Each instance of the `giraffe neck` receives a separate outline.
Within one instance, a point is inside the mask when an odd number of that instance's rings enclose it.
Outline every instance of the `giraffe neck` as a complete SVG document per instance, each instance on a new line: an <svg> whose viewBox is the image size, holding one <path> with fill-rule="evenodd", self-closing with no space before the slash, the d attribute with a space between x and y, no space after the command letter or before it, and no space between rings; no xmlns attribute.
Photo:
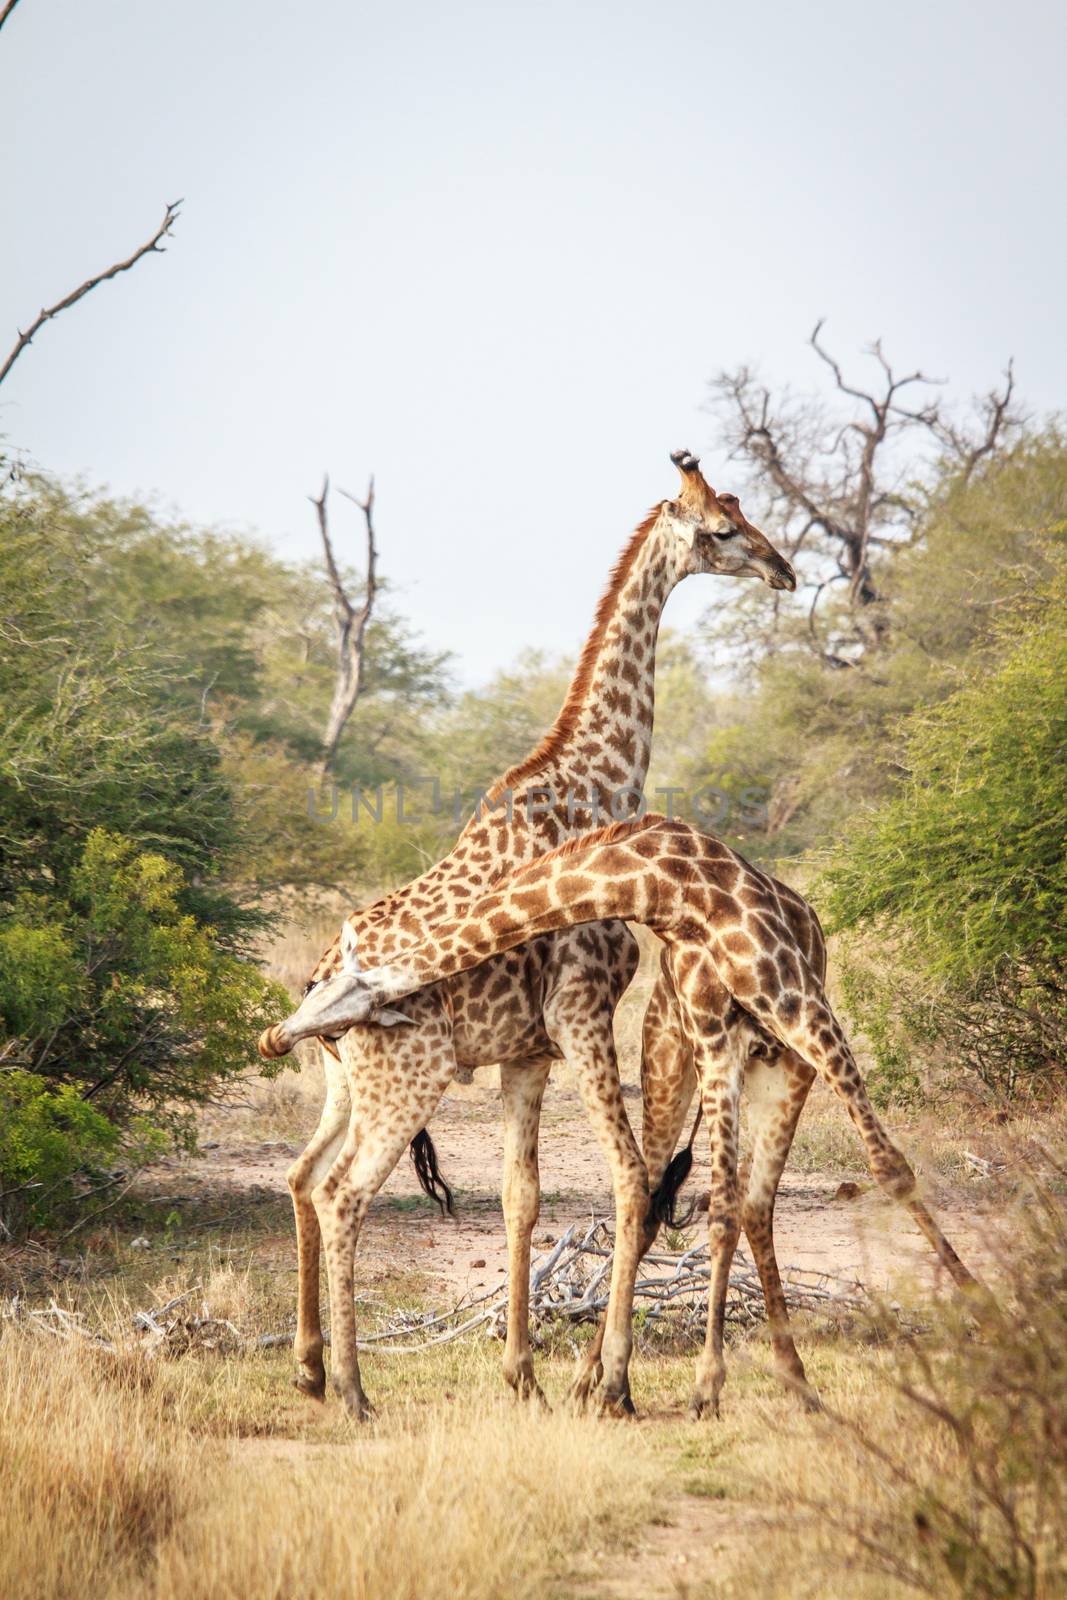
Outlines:
<svg viewBox="0 0 1067 1600"><path fill-rule="evenodd" d="M656 644L664 604L683 575L658 505L637 529L616 565L597 612L557 721L536 750L503 778L495 793L539 782L588 794L597 793L603 822L610 818L609 799L624 790L642 790L647 774L653 726Z"/></svg>
<svg viewBox="0 0 1067 1600"><path fill-rule="evenodd" d="M644 922L662 935L668 932L673 895L663 894L654 862L649 857L669 848L680 826L652 813L638 822L624 822L586 836L537 859L455 915L435 923L431 932L388 964L364 973L374 1005L388 1004L430 984L456 976L535 937L584 922L618 919ZM630 845L642 835L650 844L620 872L618 844ZM716 840L707 841L714 850L725 850Z"/></svg>

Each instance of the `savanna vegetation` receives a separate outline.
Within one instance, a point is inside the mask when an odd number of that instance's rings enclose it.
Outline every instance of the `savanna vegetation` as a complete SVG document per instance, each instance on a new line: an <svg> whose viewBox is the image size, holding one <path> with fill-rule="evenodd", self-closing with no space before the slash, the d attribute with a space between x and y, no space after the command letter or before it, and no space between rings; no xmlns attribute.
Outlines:
<svg viewBox="0 0 1067 1600"><path fill-rule="evenodd" d="M414 636L384 594L369 627L364 689L337 751L332 790L320 786L316 762L334 671L330 589L322 573L289 567L250 541L165 523L145 508L91 497L37 477L6 490L0 578L4 613L0 996L5 1036L5 1133L0 1147L7 1227L41 1218L117 1155L191 1128L186 1111L245 1069L248 1041L280 997L249 958L281 893L331 886L358 900L413 873L447 846L479 786L530 747L557 710L568 665L528 653L479 691L453 692L446 660ZM908 535L869 541L870 600L858 598L851 579L818 594L826 552L813 554L809 585L791 608L746 589L742 651L710 623L702 636L663 638L650 803L658 788L755 857L823 872L822 902L841 931L845 999L872 1042L882 1089L917 1094L926 1064L970 1072L996 1093L1054 1093L1064 1052L1064 650L1067 441L1052 427L1017 431L966 469L939 456L910 491Z"/></svg>
<svg viewBox="0 0 1067 1600"><path fill-rule="evenodd" d="M248 537L192 527L39 474L10 473L0 503L0 1215L8 1290L0 1349L5 1468L0 1593L283 1597L306 1585L311 1551L322 1595L657 1593L664 1569L678 1594L1051 1596L1065 1592L1063 1174L1058 1158L1067 1022L1063 912L1067 826L1067 440L1057 423L1022 423L1003 389L961 425L931 407L905 415L891 374L878 392L779 405L744 372L718 380L712 423L749 512L795 560L803 583L791 601L748 586L692 634L662 637L650 805L665 801L805 887L835 930L833 976L878 1094L910 1128L935 1185L982 1176L1011 1227L986 1248L994 1292L963 1313L923 1301L800 1329L806 1362L828 1410L803 1418L775 1385L759 1331L735 1345L724 1422L697 1437L681 1420L693 1350L650 1343L639 1399L656 1421L619 1442L619 1424L521 1414L501 1400L496 1341L370 1361L371 1385L386 1418L357 1444L337 1413L312 1413L286 1388L287 1351L255 1346L256 1334L291 1327L292 1245L283 1192L248 1190L237 1209L185 1192L176 1158L241 1136L251 1148L296 1147L313 1122L315 1082L250 1080L255 1035L287 1002L340 910L414 874L450 844L479 788L536 742L559 708L571 664L528 651L480 688L457 691L448 659L411 630L390 591L387 529L357 701L323 778L323 734L337 670L336 585L319 565L291 566ZM140 1308L187 1301L224 1330L219 1340L144 1352ZM800 1130L794 1171L852 1172L843 1125L815 1109ZM362 1326L389 1309L425 1307L431 1284L388 1271L376 1277ZM563 1398L577 1336L543 1330L538 1369L551 1400ZM646 976L623 1021L623 1070L633 1080ZM687 1516L702 1555L677 1559L668 1524ZM365 574L343 569L344 590L358 605Z"/></svg>

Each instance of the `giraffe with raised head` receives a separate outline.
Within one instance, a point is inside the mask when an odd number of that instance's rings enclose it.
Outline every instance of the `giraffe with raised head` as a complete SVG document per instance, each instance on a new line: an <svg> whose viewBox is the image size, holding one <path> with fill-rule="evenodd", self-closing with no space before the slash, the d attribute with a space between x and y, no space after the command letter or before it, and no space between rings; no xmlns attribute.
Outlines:
<svg viewBox="0 0 1067 1600"><path fill-rule="evenodd" d="M288 1173L296 1218L298 1253L297 1386L317 1398L326 1391L318 1280L320 1239L326 1237L334 1385L356 1417L369 1410L358 1369L353 1294L354 1251L362 1216L406 1144L425 1128L424 1104L435 1103L457 1069L500 1062L505 1131L503 1198L509 1253L509 1301L504 1376L519 1393L537 1394L527 1325L530 1243L539 1208L537 1137L541 1101L552 1060L566 1057L575 1067L588 1114L610 1169L619 1235L602 1357L608 1403L626 1403L633 1286L649 1202L646 1171L622 1102L612 1030L613 1010L636 970L636 943L621 921L536 939L481 970L422 993L405 1004L406 1027L354 1029L340 1051L325 1050L327 1096L316 1134ZM655 650L662 608L675 586L690 575L756 576L777 590L796 587L792 568L743 514L735 496L715 494L688 450L672 455L681 480L677 497L654 506L623 550L598 609L559 717L540 745L494 786L448 856L410 884L348 920L365 958L379 964L395 959L505 874L613 815L634 813L647 772L653 721ZM342 965L336 940L310 975L311 994Z"/></svg>
<svg viewBox="0 0 1067 1600"><path fill-rule="evenodd" d="M573 840L501 881L457 915L437 921L430 936L378 971L362 968L357 933L348 923L342 931L344 971L308 997L291 1019L265 1032L259 1048L266 1055L278 1055L309 1034L339 1034L424 988L469 971L533 936L602 919L622 918L650 926L666 945L666 962L685 1035L694 1058L703 1112L710 1136L712 1159L709 1207L710 1280L707 1331L690 1408L692 1416L717 1410L725 1374L723 1339L729 1270L742 1223L738 1160L740 1095L752 1038L767 1038L793 1054L841 1097L861 1137L874 1178L891 1195L904 1203L958 1286L974 1281L915 1190L915 1174L880 1122L812 959L813 953L796 934L795 897L723 843L679 820L651 815ZM436 1089L428 1081L414 1088L420 1114L432 1113ZM342 1206L329 1219L340 1233L352 1225ZM731 1011L723 1013L722 991L730 997Z"/></svg>

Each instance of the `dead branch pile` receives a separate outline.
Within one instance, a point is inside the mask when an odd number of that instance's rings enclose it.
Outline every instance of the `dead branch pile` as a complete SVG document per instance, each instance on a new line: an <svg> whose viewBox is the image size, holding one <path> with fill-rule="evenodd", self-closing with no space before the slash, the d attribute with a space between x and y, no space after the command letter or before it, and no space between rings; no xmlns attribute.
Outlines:
<svg viewBox="0 0 1067 1600"><path fill-rule="evenodd" d="M614 1240L608 1223L592 1218L588 1226L573 1224L544 1256L535 1258L531 1266L530 1317L535 1339L543 1336L551 1325L596 1322L608 1303ZM644 1258L634 1293L640 1329L669 1328L676 1336L704 1339L709 1275L707 1243L677 1251L653 1251ZM363 1338L361 1346L409 1354L480 1331L491 1337L504 1337L507 1306L507 1279L481 1296L465 1298L449 1311L436 1314L396 1313L386 1328ZM782 1274L790 1310L840 1312L871 1309L862 1285L791 1267ZM765 1319L765 1307L756 1268L738 1251L731 1274L727 1318L734 1327L749 1327Z"/></svg>
<svg viewBox="0 0 1067 1600"><path fill-rule="evenodd" d="M540 1341L553 1326L595 1322L607 1305L613 1252L613 1236L607 1222L592 1217L588 1225L573 1224L544 1256L535 1257L531 1267L530 1316L535 1338ZM639 1330L669 1333L678 1338L700 1340L704 1335L709 1274L707 1243L675 1251L653 1251L643 1261L635 1292ZM205 1302L198 1313L191 1304L203 1288L197 1285L156 1308L134 1312L129 1330L145 1353L178 1355L194 1350L231 1352L289 1346L293 1332L245 1334L229 1320L213 1316ZM411 1355L471 1335L503 1338L506 1323L507 1278L482 1295L462 1298L451 1308L440 1312L395 1311L380 1330L363 1335L359 1348ZM791 1267L782 1274L790 1310L831 1313L871 1310L861 1284ZM83 1315L60 1306L53 1297L48 1307L30 1307L18 1295L0 1305L0 1322L15 1322L49 1337L86 1339L113 1351L116 1343L91 1328ZM735 1328L749 1327L765 1319L763 1297L755 1267L739 1251L731 1272L727 1319Z"/></svg>
<svg viewBox="0 0 1067 1600"><path fill-rule="evenodd" d="M205 1304L199 1315L189 1309L188 1303L202 1288L196 1286L151 1310L139 1310L131 1317L130 1330L136 1337L139 1348L147 1354L167 1353L177 1355L196 1349L232 1352L254 1344L229 1320L212 1316ZM0 1305L0 1323L15 1323L33 1332L63 1339L83 1339L104 1350L116 1353L118 1346L116 1342L90 1326L84 1314L60 1306L53 1297L47 1307L31 1307L18 1294Z"/></svg>

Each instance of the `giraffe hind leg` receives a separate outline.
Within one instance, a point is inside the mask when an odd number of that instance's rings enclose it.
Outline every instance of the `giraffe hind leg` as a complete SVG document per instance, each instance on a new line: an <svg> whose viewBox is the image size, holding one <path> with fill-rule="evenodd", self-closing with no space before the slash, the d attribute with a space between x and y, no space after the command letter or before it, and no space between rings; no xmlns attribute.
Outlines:
<svg viewBox="0 0 1067 1600"><path fill-rule="evenodd" d="M817 1405L791 1332L787 1304L776 1257L773 1234L774 1209L780 1180L806 1099L815 1073L792 1052L780 1052L770 1059L750 1058L745 1077L745 1095L751 1150L743 1185L742 1223L761 1282L776 1365L788 1387L795 1392L810 1409Z"/></svg>
<svg viewBox="0 0 1067 1600"><path fill-rule="evenodd" d="M759 993L744 1001L765 1026L813 1068L844 1102L865 1146L870 1168L879 1186L908 1209L958 1287L970 1288L975 1282L924 1203L915 1194L915 1174L901 1151L894 1145L873 1108L861 1074L839 1024L817 979L802 958L800 962L800 996L793 992Z"/></svg>

